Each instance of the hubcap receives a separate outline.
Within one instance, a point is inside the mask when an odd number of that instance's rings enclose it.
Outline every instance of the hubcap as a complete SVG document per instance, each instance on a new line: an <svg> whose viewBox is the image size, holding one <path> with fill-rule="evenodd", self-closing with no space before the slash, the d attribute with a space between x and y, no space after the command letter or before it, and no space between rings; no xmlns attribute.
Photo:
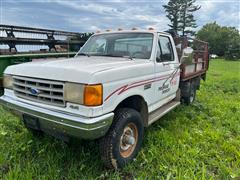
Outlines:
<svg viewBox="0 0 240 180"><path fill-rule="evenodd" d="M190 97L190 102L192 103L194 98L192 94Z"/></svg>
<svg viewBox="0 0 240 180"><path fill-rule="evenodd" d="M190 102L191 104L194 100L194 96L195 96L193 92L192 91L190 98Z"/></svg>
<svg viewBox="0 0 240 180"><path fill-rule="evenodd" d="M136 125L132 123L129 123L124 129L120 139L120 152L121 156L125 158L131 156L131 155L135 149L138 139L138 131Z"/></svg>

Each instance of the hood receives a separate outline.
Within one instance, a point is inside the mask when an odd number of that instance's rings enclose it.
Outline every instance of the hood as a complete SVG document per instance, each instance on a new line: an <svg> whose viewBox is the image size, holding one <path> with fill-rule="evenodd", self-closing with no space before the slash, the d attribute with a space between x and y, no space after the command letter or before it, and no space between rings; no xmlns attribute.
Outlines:
<svg viewBox="0 0 240 180"><path fill-rule="evenodd" d="M119 68L129 67L129 66L143 62L142 60L138 61L131 60L126 58L106 57L101 57L93 56L89 57L81 56L80 57L61 60L49 60L26 63L18 65L10 66L5 70L5 73L14 75L30 77L45 79L52 79L60 81L65 81L83 83L89 83L93 74L102 72Z"/></svg>

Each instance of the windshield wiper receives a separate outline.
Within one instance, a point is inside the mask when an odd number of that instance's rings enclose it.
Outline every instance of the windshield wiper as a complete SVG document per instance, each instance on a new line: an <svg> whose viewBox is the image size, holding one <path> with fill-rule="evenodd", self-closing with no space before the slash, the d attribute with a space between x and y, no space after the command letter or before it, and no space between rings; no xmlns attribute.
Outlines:
<svg viewBox="0 0 240 180"><path fill-rule="evenodd" d="M121 55L107 54L100 54L102 55L98 54L98 56L102 56L111 57L118 57L127 58L131 60L133 60L134 57L126 55L125 57L125 55L121 56Z"/></svg>
<svg viewBox="0 0 240 180"><path fill-rule="evenodd" d="M123 56L121 57L127 58L131 60L133 60L134 57L132 56Z"/></svg>
<svg viewBox="0 0 240 180"><path fill-rule="evenodd" d="M125 57L125 55L121 56L122 55L107 54L93 54L93 56L99 56L114 57L118 57L127 58L131 60L133 60L134 57L126 55ZM80 53L76 55L81 55L90 57L91 56L87 53Z"/></svg>
<svg viewBox="0 0 240 180"><path fill-rule="evenodd" d="M113 57L123 57L121 56L120 56L112 54L95 54L96 56L100 56Z"/></svg>
<svg viewBox="0 0 240 180"><path fill-rule="evenodd" d="M81 55L89 57L91 56L87 53L80 53L76 55Z"/></svg>

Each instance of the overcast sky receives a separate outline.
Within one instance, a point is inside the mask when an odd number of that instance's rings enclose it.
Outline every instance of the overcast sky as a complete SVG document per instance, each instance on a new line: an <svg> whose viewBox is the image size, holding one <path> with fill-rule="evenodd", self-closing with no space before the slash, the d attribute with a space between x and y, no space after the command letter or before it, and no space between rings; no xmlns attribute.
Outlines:
<svg viewBox="0 0 240 180"><path fill-rule="evenodd" d="M169 22L165 15L162 5L168 2L165 0L99 0L71 0L73 1L62 0L0 0L1 11L0 14L0 23L5 24L25 26L46 28L68 30L66 31L87 32L93 32L97 30L116 29L120 27L124 29L129 29L133 27L143 28L154 27L159 30L166 30L168 29L167 25ZM240 0L197 0L196 3L202 6L200 10L194 14L199 28L203 25L207 23L216 21L219 25L233 26L240 29Z"/></svg>

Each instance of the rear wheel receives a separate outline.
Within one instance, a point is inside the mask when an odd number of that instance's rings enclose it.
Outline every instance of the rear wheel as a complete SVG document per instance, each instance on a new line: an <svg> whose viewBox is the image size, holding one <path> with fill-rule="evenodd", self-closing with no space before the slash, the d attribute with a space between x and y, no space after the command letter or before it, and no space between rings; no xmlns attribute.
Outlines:
<svg viewBox="0 0 240 180"><path fill-rule="evenodd" d="M114 120L112 125L105 137L100 140L100 149L101 157L106 167L112 169L116 169L121 168L125 165L133 160L137 155L141 147L143 136L144 131L143 122L140 113L133 109L123 108L118 110L115 114Z"/></svg>
<svg viewBox="0 0 240 180"><path fill-rule="evenodd" d="M190 91L189 96L185 97L183 97L185 104L189 105L193 103L195 99L196 95L196 89L192 84L191 87Z"/></svg>

